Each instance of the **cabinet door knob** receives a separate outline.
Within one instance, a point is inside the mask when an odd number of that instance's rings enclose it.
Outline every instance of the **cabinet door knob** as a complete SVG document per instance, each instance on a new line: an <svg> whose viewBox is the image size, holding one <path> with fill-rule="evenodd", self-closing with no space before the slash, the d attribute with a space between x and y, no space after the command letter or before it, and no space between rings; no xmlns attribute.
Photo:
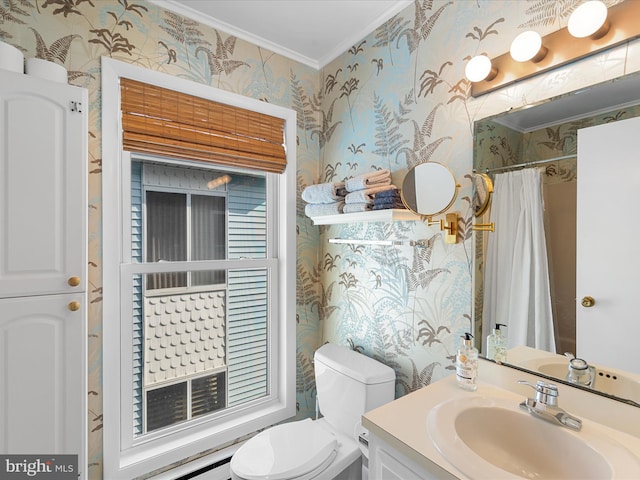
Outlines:
<svg viewBox="0 0 640 480"><path fill-rule="evenodd" d="M592 307L595 303L595 299L593 297L589 296L584 296L581 301L581 305L586 308Z"/></svg>
<svg viewBox="0 0 640 480"><path fill-rule="evenodd" d="M69 311L75 311L79 310L81 306L80 302L76 301L73 301L68 304Z"/></svg>
<svg viewBox="0 0 640 480"><path fill-rule="evenodd" d="M68 285L72 286L73 287L80 285L80 277L74 276L68 278Z"/></svg>

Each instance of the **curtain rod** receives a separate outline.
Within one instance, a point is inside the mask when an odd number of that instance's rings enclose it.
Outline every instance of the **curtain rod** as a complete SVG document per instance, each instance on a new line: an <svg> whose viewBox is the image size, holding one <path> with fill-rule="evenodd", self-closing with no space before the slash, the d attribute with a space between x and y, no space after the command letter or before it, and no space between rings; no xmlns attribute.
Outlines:
<svg viewBox="0 0 640 480"><path fill-rule="evenodd" d="M557 157L520 164L491 168L484 169L484 173L491 173L505 170L521 168L526 168L534 166L539 164L548 163L566 159L575 158L578 156L575 154L569 155ZM477 173L477 169L473 169L474 173Z"/></svg>

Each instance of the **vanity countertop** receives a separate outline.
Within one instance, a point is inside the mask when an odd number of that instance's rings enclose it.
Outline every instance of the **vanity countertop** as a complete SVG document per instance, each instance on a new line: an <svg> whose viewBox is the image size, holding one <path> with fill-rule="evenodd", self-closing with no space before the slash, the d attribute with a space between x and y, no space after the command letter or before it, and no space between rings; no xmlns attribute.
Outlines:
<svg viewBox="0 0 640 480"><path fill-rule="evenodd" d="M538 377L491 363L482 360L479 365L479 377L478 388L474 393L459 389L453 374L363 415L362 425L372 433L429 472L435 473L436 478L465 478L464 474L453 465L438 451L429 434L427 427L427 418L432 409L443 402L480 395L499 396L516 405L527 397L533 396L531 389L525 385L518 385L516 378L535 383ZM600 410L604 407L599 403L606 400L590 393L572 391L571 387L559 385L559 405L568 411L586 420L593 420L584 414L594 409ZM615 421L612 426L600 421L601 426L606 429L611 436L625 445L633 452L640 452L640 431L626 432L616 429ZM638 425L635 429L640 429L640 409L630 410L633 417L625 420Z"/></svg>

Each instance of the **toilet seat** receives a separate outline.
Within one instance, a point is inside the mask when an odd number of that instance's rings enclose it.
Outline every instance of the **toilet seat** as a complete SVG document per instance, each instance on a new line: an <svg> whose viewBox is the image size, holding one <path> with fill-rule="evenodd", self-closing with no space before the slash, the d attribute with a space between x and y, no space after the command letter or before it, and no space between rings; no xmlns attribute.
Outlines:
<svg viewBox="0 0 640 480"><path fill-rule="evenodd" d="M336 455L338 444L336 437L310 419L275 426L264 431L249 440L236 451L231 460L231 471L245 480L259 480L267 478L271 480L285 480L295 478L314 473L311 478L328 466Z"/></svg>

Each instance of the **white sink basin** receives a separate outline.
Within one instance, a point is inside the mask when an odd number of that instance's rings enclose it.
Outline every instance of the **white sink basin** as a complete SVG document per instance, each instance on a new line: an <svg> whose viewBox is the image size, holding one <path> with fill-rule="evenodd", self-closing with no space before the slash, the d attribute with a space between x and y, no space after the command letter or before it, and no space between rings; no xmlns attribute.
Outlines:
<svg viewBox="0 0 640 480"><path fill-rule="evenodd" d="M640 376L612 369L603 368L595 365L596 372L594 389L601 392L616 396L621 398L633 400L640 403ZM539 372L552 377L564 380L567 376L569 359L565 357L558 356L558 358L539 358L520 362L519 365L527 369Z"/></svg>
<svg viewBox="0 0 640 480"><path fill-rule="evenodd" d="M625 447L607 434L607 428L592 422L584 421L582 431L576 432L534 417L518 407L518 401L470 393L470 397L443 402L430 411L427 421L428 431L436 448L447 460L469 478L500 479L515 478L597 480L620 478L640 478L640 460Z"/></svg>

